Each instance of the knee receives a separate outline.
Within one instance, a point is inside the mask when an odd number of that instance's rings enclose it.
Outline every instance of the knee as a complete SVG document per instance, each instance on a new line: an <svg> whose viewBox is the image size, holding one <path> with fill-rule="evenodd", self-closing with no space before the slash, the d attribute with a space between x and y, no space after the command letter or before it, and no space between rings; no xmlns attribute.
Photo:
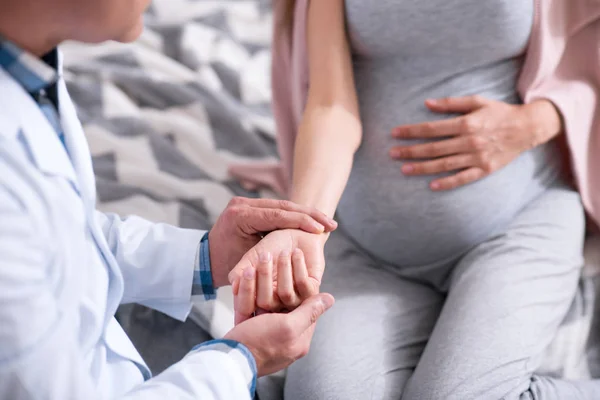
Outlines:
<svg viewBox="0 0 600 400"><path fill-rule="evenodd" d="M434 384L428 384L417 387L408 384L401 397L401 400L472 400L487 399L492 400L492 398L486 397L473 397L472 391L460 391L460 393L449 392L447 389Z"/></svg>
<svg viewBox="0 0 600 400"><path fill-rule="evenodd" d="M498 400L502 397L496 397L490 392L486 393L485 384L475 377L467 379L461 382L457 379L453 378L449 371L446 376L442 375L432 374L427 375L415 374L409 379L400 400L477 400L481 399Z"/></svg>
<svg viewBox="0 0 600 400"><path fill-rule="evenodd" d="M338 395L337 389L344 391L344 388L337 388L337 379L329 374L330 371L337 369L330 365L324 369L324 363L320 365L316 365L310 362L310 355L306 358L298 361L289 367L287 373L284 389L284 398L287 400L325 400L334 398Z"/></svg>
<svg viewBox="0 0 600 400"><path fill-rule="evenodd" d="M460 382L456 381L452 382L437 378L415 381L411 379L407 384L403 394L400 400L477 400L481 399L492 400L529 400L543 398L539 396L539 390L535 383L528 380L526 376L516 377L509 379L495 379L482 375L482 376L467 378Z"/></svg>
<svg viewBox="0 0 600 400"><path fill-rule="evenodd" d="M436 395L436 391L429 390L426 388L420 388L414 389L409 384L402 394L401 400L449 400L444 398L439 394Z"/></svg>
<svg viewBox="0 0 600 400"><path fill-rule="evenodd" d="M370 399L374 398L367 391L367 385L363 385L352 379L347 379L347 375L339 368L332 368L327 371L316 369L304 369L304 365L294 365L288 371L285 384L284 397L287 400L322 400L345 399L351 400L356 399Z"/></svg>
<svg viewBox="0 0 600 400"><path fill-rule="evenodd" d="M354 400L395 400L399 399L406 379L396 374L375 373L371 370L362 369L355 366L346 366L338 365L334 367L330 365L326 368L311 368L301 361L290 367L286 380L284 398L288 400L331 400L335 399Z"/></svg>

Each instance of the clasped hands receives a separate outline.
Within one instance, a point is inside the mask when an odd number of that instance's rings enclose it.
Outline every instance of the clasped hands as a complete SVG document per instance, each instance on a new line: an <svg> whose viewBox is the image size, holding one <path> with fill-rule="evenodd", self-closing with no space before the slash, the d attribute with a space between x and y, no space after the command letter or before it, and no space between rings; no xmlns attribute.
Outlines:
<svg viewBox="0 0 600 400"><path fill-rule="evenodd" d="M230 202L213 227L208 236L209 253L213 286L217 288L233 282L236 295L236 325L224 338L243 344L253 355L259 377L282 369L307 354L316 320L334 304L332 295L317 293L323 269L323 245L325 235L338 227L336 223L318 210L286 201L236 198ZM266 310L281 311L284 305L291 313L269 313L252 318L257 300L257 269L261 284L258 288L258 301ZM274 264L279 268L273 269L273 259L282 261ZM301 257L295 249L305 249ZM262 285L268 279L270 285Z"/></svg>
<svg viewBox="0 0 600 400"><path fill-rule="evenodd" d="M236 326L257 314L268 312L283 312L292 311L310 297L318 294L325 265L324 254L324 247L328 233L317 234L294 229L272 231L247 253L230 273L229 278L233 288Z"/></svg>

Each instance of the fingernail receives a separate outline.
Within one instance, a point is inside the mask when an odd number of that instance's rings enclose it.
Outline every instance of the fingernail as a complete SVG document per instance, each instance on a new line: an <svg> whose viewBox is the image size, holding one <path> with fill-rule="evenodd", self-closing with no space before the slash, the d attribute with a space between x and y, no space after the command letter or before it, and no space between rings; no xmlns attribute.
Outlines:
<svg viewBox="0 0 600 400"><path fill-rule="evenodd" d="M393 158L400 158L401 156L401 151L396 149L392 149L394 150L390 150L390 156Z"/></svg>
<svg viewBox="0 0 600 400"><path fill-rule="evenodd" d="M432 105L437 105L438 103L439 102L435 99L427 99L425 102Z"/></svg>
<svg viewBox="0 0 600 400"><path fill-rule="evenodd" d="M271 253L269 252L264 252L266 253L261 253L259 257L259 261L262 263L268 263L271 261L272 257Z"/></svg>
<svg viewBox="0 0 600 400"><path fill-rule="evenodd" d="M440 184L436 182L432 182L430 186L432 190L439 190L440 188Z"/></svg>
<svg viewBox="0 0 600 400"><path fill-rule="evenodd" d="M255 272L253 268L246 268L244 271L243 275L245 279L250 280L251 280L254 278L255 274Z"/></svg>
<svg viewBox="0 0 600 400"><path fill-rule="evenodd" d="M412 165L408 164L402 166L402 172L405 174L410 174L414 172L414 167Z"/></svg>
<svg viewBox="0 0 600 400"><path fill-rule="evenodd" d="M283 250L280 254L280 258L289 258L290 254L291 253L287 250Z"/></svg>
<svg viewBox="0 0 600 400"><path fill-rule="evenodd" d="M324 294L320 296L320 301L323 305L325 309L326 310L330 309L333 305L335 301L333 297L334 296L332 296L328 294Z"/></svg>
<svg viewBox="0 0 600 400"><path fill-rule="evenodd" d="M323 232L325 229L323 225L319 223L315 222L314 221L314 226L318 231Z"/></svg>
<svg viewBox="0 0 600 400"><path fill-rule="evenodd" d="M330 225L331 224L335 226L337 226L338 225L337 220L336 222L333 218L329 218Z"/></svg>
<svg viewBox="0 0 600 400"><path fill-rule="evenodd" d="M297 248L295 250L294 248L293 255L296 256L301 256L303 253L301 249Z"/></svg>

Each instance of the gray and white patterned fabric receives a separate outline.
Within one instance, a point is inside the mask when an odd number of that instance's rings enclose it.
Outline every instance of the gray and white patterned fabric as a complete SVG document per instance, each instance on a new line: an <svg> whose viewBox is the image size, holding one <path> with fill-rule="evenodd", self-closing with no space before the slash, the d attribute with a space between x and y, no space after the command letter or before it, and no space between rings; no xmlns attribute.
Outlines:
<svg viewBox="0 0 600 400"><path fill-rule="evenodd" d="M247 191L227 175L228 166L236 162L262 162L275 160L274 124L270 112L270 51L272 17L269 0L154 0L146 18L147 29L139 41L129 45L113 43L91 46L69 43L63 46L66 70L65 77L78 109L91 148L98 185L99 209L125 214L137 214L154 221L165 222L189 228L208 229L233 195L272 196L270 192ZM600 322L593 319L597 307L594 294L600 279L586 278L582 282L578 296L546 359L544 372L574 378L600 375ZM190 317L214 337L220 337L230 329L233 323L231 290L220 289L217 302L196 304ZM600 265L600 241L588 241L588 271L592 276ZM593 334L588 337L591 326Z"/></svg>
<svg viewBox="0 0 600 400"><path fill-rule="evenodd" d="M229 178L227 171L230 163L274 160L276 155L273 121L270 114L270 69L271 13L268 1L247 0L213 1L195 0L155 0L146 16L146 31L137 43L126 45L113 43L91 46L69 43L62 47L65 60L65 77L83 123L93 157L100 209L125 215L136 214L154 221L168 223L188 228L208 229L234 194L255 197L262 193L248 191ZM222 288L218 294L218 301L195 306L191 317L214 336L222 336L232 325L231 291Z"/></svg>

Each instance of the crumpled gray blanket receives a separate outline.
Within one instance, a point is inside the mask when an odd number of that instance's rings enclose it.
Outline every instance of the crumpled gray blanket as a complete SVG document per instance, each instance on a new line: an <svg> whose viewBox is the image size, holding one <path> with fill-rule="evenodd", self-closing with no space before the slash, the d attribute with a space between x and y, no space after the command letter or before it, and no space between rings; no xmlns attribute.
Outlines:
<svg viewBox="0 0 600 400"><path fill-rule="evenodd" d="M139 41L130 45L113 43L91 46L70 43L63 46L66 70L65 77L83 123L92 153L97 181L100 209L125 214L137 214L149 219L190 228L208 229L233 195L256 196L272 195L269 191L250 192L227 176L228 165L242 161L262 162L275 160L274 125L270 111L269 51L272 19L269 0L154 0L146 19L147 30ZM600 238L593 238L588 243L588 265L576 299L554 343L548 352L543 373L576 379L600 375L600 322L593 318L597 307L595 294L600 279L594 279L600 266ZM196 304L190 317L215 337L223 336L233 324L231 291L222 288L216 302Z"/></svg>

